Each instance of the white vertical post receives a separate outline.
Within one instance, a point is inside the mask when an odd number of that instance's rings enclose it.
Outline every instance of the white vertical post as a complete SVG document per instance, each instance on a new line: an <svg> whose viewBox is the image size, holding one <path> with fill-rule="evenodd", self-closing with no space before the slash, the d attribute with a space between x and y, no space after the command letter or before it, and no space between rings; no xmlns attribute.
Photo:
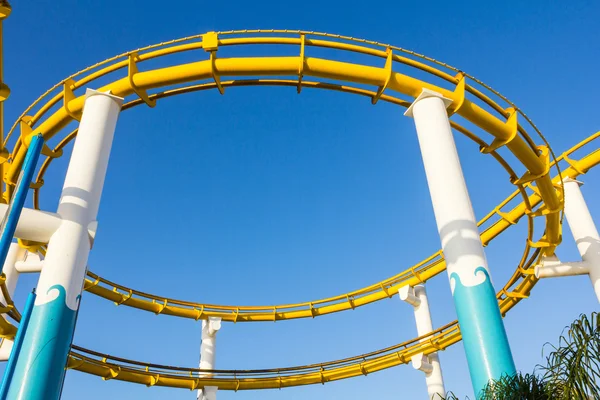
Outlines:
<svg viewBox="0 0 600 400"><path fill-rule="evenodd" d="M580 254L587 268L596 296L600 302L600 236L597 230L580 188L582 183L576 180L569 178L563 179L564 195L564 209L566 218Z"/></svg>
<svg viewBox="0 0 600 400"><path fill-rule="evenodd" d="M414 118L438 231L445 260L474 390L475 396L479 398L482 390L490 381L499 379L504 375L514 375L516 371L491 279L477 225L461 167L446 108L453 102L432 90L423 89L405 114Z"/></svg>
<svg viewBox="0 0 600 400"><path fill-rule="evenodd" d="M96 228L96 220L117 121L123 102L122 98L110 94L88 89L82 116L58 206L58 213L62 219L59 227L51 236L37 288L37 295L9 389L7 400L59 400L65 375L65 367L74 331L89 253L91 249Z"/></svg>
<svg viewBox="0 0 600 400"><path fill-rule="evenodd" d="M15 341L4 338L3 337L0 343L0 361L4 362L9 360L10 355Z"/></svg>
<svg viewBox="0 0 600 400"><path fill-rule="evenodd" d="M215 369L216 345L216 335L221 326L221 317L209 317L208 320L202 320L202 337L199 368L201 369L210 370ZM198 400L216 400L216 396L218 387L214 386L206 386L198 390ZM200 373L200 377L204 376L209 377L211 373Z"/></svg>
<svg viewBox="0 0 600 400"><path fill-rule="evenodd" d="M423 336L433 331L433 327L425 285L418 285L413 287L406 285L399 289L399 298L413 306L418 336ZM413 367L422 371L425 373L429 400L442 398L446 395L438 352L434 352L426 356L422 354L415 356L412 361ZM420 341L426 341L429 339L423 339Z"/></svg>
<svg viewBox="0 0 600 400"><path fill-rule="evenodd" d="M15 269L16 262L20 260L24 257L26 250L22 248L16 243L12 243L10 247L2 270L6 277L5 284L8 293L11 298L13 297L17 282L19 277L19 272ZM13 345L13 340L6 339L2 339L0 346L0 361L7 361L10 355ZM7 305L7 300L0 290L0 302L5 305Z"/></svg>
<svg viewBox="0 0 600 400"><path fill-rule="evenodd" d="M25 255L26 250L22 248L16 243L12 243L9 248L9 250L2 270L6 277L5 284L8 293L12 298L17 284L19 273L15 266L18 261L23 259ZM3 294L0 290L0 302L5 305L7 304L7 300Z"/></svg>

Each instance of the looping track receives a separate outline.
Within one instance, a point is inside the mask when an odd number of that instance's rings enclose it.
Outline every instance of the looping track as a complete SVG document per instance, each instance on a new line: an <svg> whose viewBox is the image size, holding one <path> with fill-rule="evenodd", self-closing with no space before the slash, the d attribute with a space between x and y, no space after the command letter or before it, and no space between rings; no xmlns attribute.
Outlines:
<svg viewBox="0 0 600 400"><path fill-rule="evenodd" d="M323 383L367 374L409 362L412 356L421 353L427 354L444 349L459 341L461 337L457 322L455 321L434 331L430 334L370 353L331 362L295 367L260 370L219 370L209 371L192 368L180 368L133 361L91 351L74 346L67 367L103 377L103 379L117 379L151 386L155 385L194 389L206 385L215 385L224 390L265 389ZM521 300L528 297L531 290L537 281L534 275L532 266L539 259L540 249L535 249L527 259L523 258L512 277L497 294L501 311L504 315ZM570 166L563 171L563 175L575 178L600 163L600 150L596 149L576 162L567 156L594 140L598 147L600 131L558 157L559 161L568 160ZM529 203L533 208L540 203L539 196L534 193L529 196ZM212 378L205 377L205 373L212 373ZM514 208L524 208L524 202ZM558 183L558 176L553 180Z"/></svg>
<svg viewBox="0 0 600 400"><path fill-rule="evenodd" d="M5 178L8 198L13 187L31 136L40 133L48 140L56 137L60 140L44 161L34 184L34 205L38 209L43 177L51 163L76 135L76 130L65 135L64 129L81 114L84 98L74 93L81 87L103 85L99 89L126 98L126 109L142 104L152 106L158 100L174 95L215 88L223 93L235 86L295 86L299 94L303 88L329 89L370 97L372 102L385 101L405 107L426 87L454 100L451 108L453 128L475 141L483 152L491 155L506 169L517 190L481 221L482 241L486 244L524 216L528 218L528 235L522 258L516 271L498 295L501 311L505 313L528 295L536 281L530 268L540 254L552 254L560 241L562 201L558 184L561 176L577 177L600 162L598 150L575 162L567 156L597 138L599 134L594 135L556 159L547 143L528 118L512 103L474 78L442 63L400 48L357 39L311 32L274 31L236 31L194 36L148 47L114 57L73 75L51 89L30 106L10 130L7 140L20 122L21 135L14 146ZM213 377L198 376L199 370L155 365L117 358L74 346L67 367L101 376L105 379L118 379L137 383L195 389L208 384L231 390L274 388L327 382L373 372L407 362L412 354L437 352L460 340L458 325L454 322L431 333L424 342L419 338L368 354L328 363L281 369L242 371L209 371ZM354 308L390 297L403 285L423 282L446 269L440 251L420 263L389 279L350 293L310 302L275 306L226 306L195 303L161 297L137 291L108 281L91 272L84 289L119 304L153 312L195 319L217 316L232 322L268 321L313 317ZM296 56L242 57L222 55L253 45L266 46L277 54L295 52ZM171 60L170 56L188 51L199 61L140 71L156 59ZM361 59L370 56L366 65L308 55L318 47L330 57L344 52ZM463 126L466 122L492 135L490 144ZM534 242L534 220L542 220L546 223L541 238ZM508 150L520 163L513 166L500 154ZM412 72L427 76L434 84L406 75ZM545 144L538 146L528 132L535 131ZM0 330L8 337L15 333L1 323ZM557 160L564 160L570 165L561 173ZM553 164L559 173L553 180L549 175ZM512 204L519 194L523 197L521 204Z"/></svg>

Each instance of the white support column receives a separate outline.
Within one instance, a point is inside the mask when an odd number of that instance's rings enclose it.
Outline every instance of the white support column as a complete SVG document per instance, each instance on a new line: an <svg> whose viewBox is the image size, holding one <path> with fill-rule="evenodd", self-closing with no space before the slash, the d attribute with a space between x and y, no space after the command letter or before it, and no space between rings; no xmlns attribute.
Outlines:
<svg viewBox="0 0 600 400"><path fill-rule="evenodd" d="M4 362L8 361L15 341L4 338L3 338L1 342L0 343L0 361Z"/></svg>
<svg viewBox="0 0 600 400"><path fill-rule="evenodd" d="M221 327L221 317L209 317L208 320L202 320L202 337L199 368L207 370L215 369L216 335ZM199 389L197 399L200 400L216 400L216 396L218 388L215 386L206 386L201 389ZM210 377L211 373L200 373L200 377Z"/></svg>
<svg viewBox="0 0 600 400"><path fill-rule="evenodd" d="M587 268L596 296L600 302L600 237L584 198L580 188L582 182L569 178L563 180L565 204L565 215L569 226L584 264Z"/></svg>
<svg viewBox="0 0 600 400"><path fill-rule="evenodd" d="M8 391L7 400L59 400L66 371L65 367L75 327L88 259L97 225L96 221L116 125L124 99L111 94L87 89L83 112L66 175L58 208L61 219L59 226L51 235L37 289L37 295Z"/></svg>
<svg viewBox="0 0 600 400"><path fill-rule="evenodd" d="M12 243L10 247L3 267L3 271L6 278L5 285L8 293L11 298L13 297L19 275L19 272L16 270L15 265L18 261L24 257L26 250L22 248L16 243ZM9 357L14 342L11 340L3 339L0 343L0 361L7 361ZM0 301L3 305L7 305L7 300L0 290Z"/></svg>
<svg viewBox="0 0 600 400"><path fill-rule="evenodd" d="M26 250L22 248L16 243L12 243L10 247L2 270L6 278L5 285L9 294L12 298L17 284L19 273L16 268L16 263L25 258ZM7 301L4 297L3 293L0 290L0 302L6 306Z"/></svg>
<svg viewBox="0 0 600 400"><path fill-rule="evenodd" d="M31 273L40 272L44 261L41 261L39 255L29 252L22 248L16 243L11 243L3 269L6 279L5 283L9 296L13 298L18 280L21 273ZM3 339L0 343L0 362L4 361L8 361L13 345L13 340L7 339ZM6 306L7 300L0 290L0 302Z"/></svg>
<svg viewBox="0 0 600 400"><path fill-rule="evenodd" d="M492 380L499 379L504 375L513 375L516 371L491 278L479 232L457 152L448 115L447 108L453 101L433 91L424 88L421 93L404 114L414 118L420 148L436 221L463 340L474 390L475 396L479 396L481 390Z"/></svg>
<svg viewBox="0 0 600 400"><path fill-rule="evenodd" d="M566 218L582 259L580 262L562 263L556 256L544 257L539 264L535 266L535 275L539 278L572 276L579 275L589 275L596 295L600 303L600 237L590 213L580 188L582 182L568 177L563 180L564 196L565 201L564 208Z"/></svg>
<svg viewBox="0 0 600 400"><path fill-rule="evenodd" d="M426 290L424 285L418 285L414 287L407 285L402 287L398 290L400 299L413 306L418 336L423 336L433 331L433 327L431 317ZM413 357L411 361L414 368L420 370L425 373L428 395L428 399L435 399L444 397L446 395L438 352L427 355L419 354ZM426 341L429 339L423 339L420 341Z"/></svg>

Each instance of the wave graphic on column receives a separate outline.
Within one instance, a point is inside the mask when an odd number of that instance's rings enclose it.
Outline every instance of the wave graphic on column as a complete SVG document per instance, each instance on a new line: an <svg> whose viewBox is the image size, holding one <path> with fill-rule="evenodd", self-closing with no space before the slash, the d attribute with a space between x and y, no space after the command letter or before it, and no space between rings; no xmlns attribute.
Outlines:
<svg viewBox="0 0 600 400"><path fill-rule="evenodd" d="M486 268L478 266L473 273L479 277L485 276L482 282L477 285L471 286L464 285L459 274L455 272L450 275L454 288L454 300L469 366L480 366L477 368L470 368L470 373L476 396L479 398L480 392L486 386L490 379L498 379L505 375L513 375L516 371L497 301L496 294L490 280L489 274Z"/></svg>
<svg viewBox="0 0 600 400"><path fill-rule="evenodd" d="M66 306L66 289L61 285L54 285L46 293L46 297L53 297L58 294L53 300L40 305L34 305L26 334L8 393L7 400L50 400L59 399L65 372L66 359L71 342L76 319L77 311Z"/></svg>

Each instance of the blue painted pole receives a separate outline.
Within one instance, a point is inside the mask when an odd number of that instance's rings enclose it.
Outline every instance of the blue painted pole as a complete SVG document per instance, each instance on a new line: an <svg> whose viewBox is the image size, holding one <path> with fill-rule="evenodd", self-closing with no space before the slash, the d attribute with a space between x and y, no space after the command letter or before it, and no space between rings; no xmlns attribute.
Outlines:
<svg viewBox="0 0 600 400"><path fill-rule="evenodd" d="M515 366L493 286L477 224L464 178L446 109L453 101L435 92L424 89L405 114L414 117L436 221L463 340L475 396L481 398L483 390L490 381L516 374Z"/></svg>
<svg viewBox="0 0 600 400"><path fill-rule="evenodd" d="M11 383L15 368L16 363L22 346L23 341L34 305L36 295L35 290L29 294L22 316L19 327L14 342L9 359L6 365L2 382L0 388L0 399L5 400Z"/></svg>
<svg viewBox="0 0 600 400"><path fill-rule="evenodd" d="M1 272L9 250L27 195L44 142L42 135L36 135L31 140L13 195L9 204L8 209L0 225L0 272Z"/></svg>

